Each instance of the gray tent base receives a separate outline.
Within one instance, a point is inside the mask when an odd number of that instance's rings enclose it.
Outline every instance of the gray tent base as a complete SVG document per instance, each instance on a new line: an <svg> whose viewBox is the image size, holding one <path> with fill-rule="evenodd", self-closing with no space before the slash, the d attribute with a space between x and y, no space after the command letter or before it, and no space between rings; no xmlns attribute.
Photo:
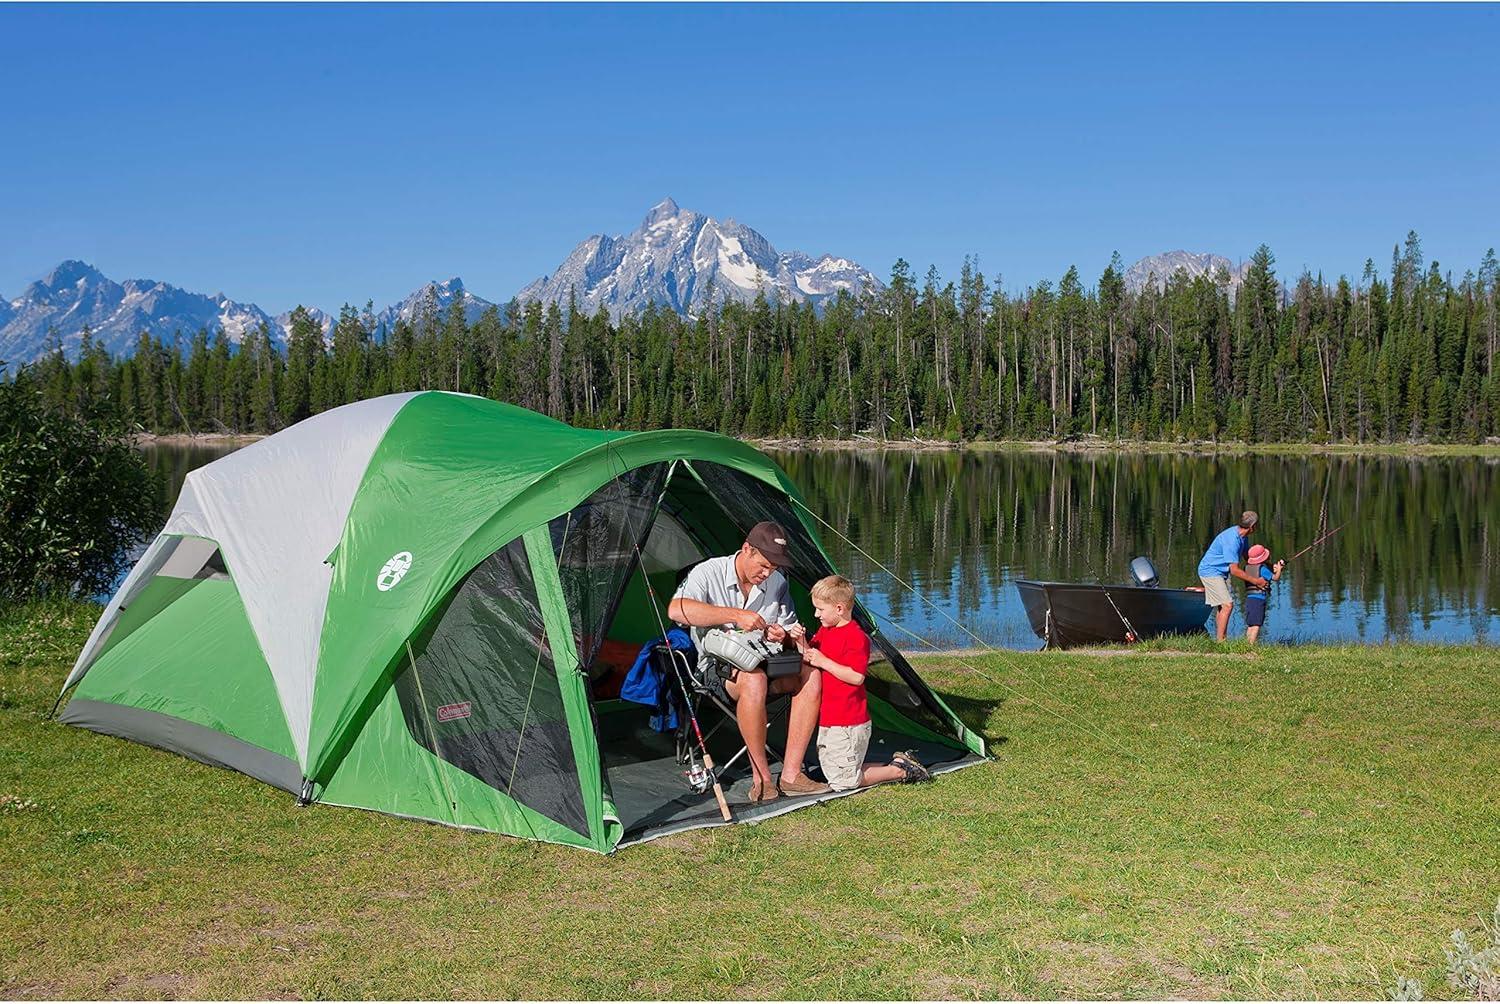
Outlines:
<svg viewBox="0 0 1500 1004"><path fill-rule="evenodd" d="M301 768L293 760L242 741L226 734L176 717L136 707L74 697L59 717L60 723L78 726L98 733L115 736L179 754L209 765L234 770L291 793L298 794L303 784Z"/></svg>
<svg viewBox="0 0 1500 1004"><path fill-rule="evenodd" d="M725 825L712 793L700 794L688 789L683 766L676 761L673 735L653 732L646 722L652 711L647 707L631 705L599 714L599 737L610 791L624 832L621 847L692 829ZM854 791L792 797L785 796L765 804L750 804L751 774L743 756L723 777L726 797L736 822L755 822L847 794ZM886 762L897 750L910 749L936 774L987 761L967 751L876 729L866 758L874 762ZM710 750L717 762L727 761L739 749L740 737L734 723L728 722L710 739ZM772 729L770 743L780 749L785 740L785 725L779 721ZM808 750L809 773L818 777L815 747ZM704 720L703 727L709 729L716 722ZM779 773L781 765L772 763L773 772Z"/></svg>
<svg viewBox="0 0 1500 1004"><path fill-rule="evenodd" d="M725 793L736 823L756 823L819 803L858 794L884 785L823 794L779 798L765 805L751 806L748 802L749 779L748 774ZM692 812L685 806L681 818L632 833L628 832L619 844L622 848L693 829L733 825L722 820L712 795L698 796L685 791L686 797L678 802L693 802ZM936 775L990 762L966 751L960 759L930 766L931 774ZM924 748L907 743L900 748L914 748L920 757Z"/></svg>

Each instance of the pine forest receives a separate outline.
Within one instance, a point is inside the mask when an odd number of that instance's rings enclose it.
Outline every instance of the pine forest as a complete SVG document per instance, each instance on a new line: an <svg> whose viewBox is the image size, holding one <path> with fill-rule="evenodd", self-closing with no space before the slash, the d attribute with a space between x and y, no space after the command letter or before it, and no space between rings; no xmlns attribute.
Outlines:
<svg viewBox="0 0 1500 1004"><path fill-rule="evenodd" d="M1237 288L1225 272L1128 291L1118 254L1091 287L1076 269L1011 295L967 258L956 283L897 260L885 289L857 298L844 295L818 311L794 302L708 303L693 320L655 308L614 323L603 310L589 317L565 305L514 302L466 322L460 304L443 314L432 301L388 332L374 332L373 310L344 307L329 337L306 310L296 310L284 350L263 329L234 346L219 332L199 331L164 340L143 334L129 357L112 358L85 334L82 351L65 356L60 347L23 370L55 406L74 412L106 409L134 427L152 433L269 433L329 407L385 393L437 388L487 395L581 426L608 428L694 427L757 438L1032 440L1086 436L1161 441L1326 442L1482 441L1500 434L1500 269L1493 250L1460 279L1425 260L1414 232L1393 250L1388 272L1368 261L1356 280L1303 273L1289 281L1279 276L1272 251L1262 244Z"/></svg>

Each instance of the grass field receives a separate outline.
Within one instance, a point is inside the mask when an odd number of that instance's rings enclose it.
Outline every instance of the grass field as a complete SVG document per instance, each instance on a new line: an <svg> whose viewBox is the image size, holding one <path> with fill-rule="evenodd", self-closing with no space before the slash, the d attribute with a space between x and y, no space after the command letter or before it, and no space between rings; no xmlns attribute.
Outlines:
<svg viewBox="0 0 1500 1004"><path fill-rule="evenodd" d="M1454 926L1475 930L1500 893L1500 699L1494 650L1454 648L1283 648L926 658L918 667L994 745L995 761L918 788L889 787L754 825L683 834L608 857L330 807L296 808L289 796L239 775L48 721L47 711L97 609L54 606L0 617L0 997L448 997L609 998L1382 997L1400 973L1422 979L1430 996L1447 995L1442 947Z"/></svg>

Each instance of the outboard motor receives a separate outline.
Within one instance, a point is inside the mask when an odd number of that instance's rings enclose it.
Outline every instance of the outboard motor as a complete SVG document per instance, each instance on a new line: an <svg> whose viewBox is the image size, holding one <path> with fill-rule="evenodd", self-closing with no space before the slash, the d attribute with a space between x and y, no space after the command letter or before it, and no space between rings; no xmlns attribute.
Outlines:
<svg viewBox="0 0 1500 1004"><path fill-rule="evenodd" d="M1155 587L1159 585L1159 576L1152 562L1148 557L1141 555L1132 559L1129 565L1130 574L1136 585L1144 587Z"/></svg>

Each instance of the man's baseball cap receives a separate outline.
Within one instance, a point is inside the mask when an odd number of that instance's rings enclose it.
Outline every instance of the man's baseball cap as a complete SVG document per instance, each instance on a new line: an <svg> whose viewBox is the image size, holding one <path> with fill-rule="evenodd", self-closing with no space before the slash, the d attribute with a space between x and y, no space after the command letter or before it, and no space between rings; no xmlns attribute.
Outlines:
<svg viewBox="0 0 1500 1004"><path fill-rule="evenodd" d="M1259 517L1258 513L1253 510L1246 510L1242 514L1238 524L1240 528L1249 529L1253 529L1258 525Z"/></svg>
<svg viewBox="0 0 1500 1004"><path fill-rule="evenodd" d="M768 561L779 567L790 567L792 563L788 548L789 538L785 529L778 523L763 520L752 528L746 538L746 543L757 549Z"/></svg>

